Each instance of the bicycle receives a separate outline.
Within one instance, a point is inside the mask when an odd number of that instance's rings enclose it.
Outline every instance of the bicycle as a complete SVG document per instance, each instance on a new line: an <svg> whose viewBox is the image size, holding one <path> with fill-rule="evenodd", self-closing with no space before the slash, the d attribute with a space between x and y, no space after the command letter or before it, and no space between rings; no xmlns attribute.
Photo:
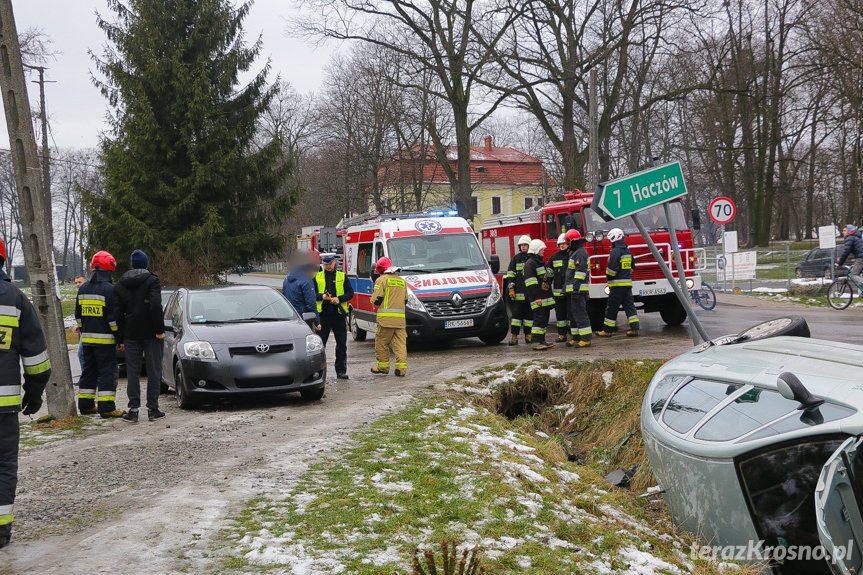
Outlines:
<svg viewBox="0 0 863 575"><path fill-rule="evenodd" d="M863 286L852 279L850 270L847 275L833 281L828 289L827 296L829 305L835 309L842 310L850 306L854 297L854 285L863 295Z"/></svg>
<svg viewBox="0 0 863 575"><path fill-rule="evenodd" d="M698 290L691 290L690 293L693 302L697 304L705 310L710 311L716 306L716 297L714 289L710 285L705 282L702 282L702 287Z"/></svg>

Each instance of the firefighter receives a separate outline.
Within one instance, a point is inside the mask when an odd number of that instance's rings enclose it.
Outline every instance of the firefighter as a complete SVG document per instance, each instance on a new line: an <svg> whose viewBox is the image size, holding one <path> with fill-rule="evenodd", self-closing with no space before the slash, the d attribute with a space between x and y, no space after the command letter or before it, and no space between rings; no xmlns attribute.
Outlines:
<svg viewBox="0 0 863 575"><path fill-rule="evenodd" d="M375 271L381 276L375 281L372 302L377 308L377 325L375 339L375 351L377 366L370 369L373 374L389 374L389 347L391 343L395 360L395 376L405 376L407 368L407 340L405 314L405 306L408 296L407 287L403 279L395 274L398 270L387 257L382 257L376 262Z"/></svg>
<svg viewBox="0 0 863 575"><path fill-rule="evenodd" d="M526 344L531 342L532 315L529 303L526 299L523 268L528 258L528 249L532 239L527 235L522 235L519 239L517 245L518 251L512 258L504 279L508 284L508 294L510 299L512 315L511 326L511 339L508 345L518 345L518 333L523 329Z"/></svg>
<svg viewBox="0 0 863 575"><path fill-rule="evenodd" d="M565 292L567 296L568 314L570 323L571 339L566 345L579 348L590 347L592 331L587 306L589 295L588 265L589 257L587 251L584 247L585 240L578 230L569 230L566 234L570 255L567 266L565 281Z"/></svg>
<svg viewBox="0 0 863 575"><path fill-rule="evenodd" d="M11 283L3 268L6 257L5 246L0 238L0 549L10 542L13 519L13 506L17 484L19 437L18 410L28 415L38 412L42 404L42 395L51 374L45 339L34 308L27 297ZM23 395L22 399L20 372L22 363L24 372Z"/></svg>
<svg viewBox="0 0 863 575"><path fill-rule="evenodd" d="M555 302L554 306L558 336L557 342L566 342L570 324L568 317L568 298L564 292L565 285L565 276L569 259L569 248L565 232L558 236L557 243L558 251L549 258L548 264L554 272L552 287L553 297Z"/></svg>
<svg viewBox="0 0 863 575"><path fill-rule="evenodd" d="M535 239L530 242L528 250L529 258L524 267L525 286L528 300L530 304L533 315L531 334L531 341L535 351L550 349L555 344L546 342L546 330L551 309L554 305L552 294L553 270L547 267L543 258L544 251L546 246L543 240Z"/></svg>
<svg viewBox="0 0 863 575"><path fill-rule="evenodd" d="M79 289L75 307L76 329L81 332L81 344L84 348L82 370L79 382L78 407L81 414L93 414L98 412L102 418L122 417L123 412L116 408L115 401L117 383L115 376L117 347L114 334L117 330L117 325L114 319L113 286L111 282L111 274L116 268L116 262L113 256L106 251L99 251L92 258L91 267L93 272L89 280Z"/></svg>
<svg viewBox="0 0 863 575"><path fill-rule="evenodd" d="M611 337L616 330L616 320L619 309L622 307L627 317L629 326L626 335L630 337L638 337L639 323L632 292L632 256L626 244L622 230L618 228L612 228L607 236L612 245L606 270L609 292L603 330L595 334L600 337Z"/></svg>
<svg viewBox="0 0 863 575"><path fill-rule="evenodd" d="M344 272L336 270L337 260L336 254L332 253L320 255L324 270L317 272L315 279L317 296L317 310L321 320L321 330L320 335L325 346L331 330L336 343L335 358L335 368L338 379L349 379L347 372L347 328L346 319L348 311L348 302L354 297L354 291Z"/></svg>

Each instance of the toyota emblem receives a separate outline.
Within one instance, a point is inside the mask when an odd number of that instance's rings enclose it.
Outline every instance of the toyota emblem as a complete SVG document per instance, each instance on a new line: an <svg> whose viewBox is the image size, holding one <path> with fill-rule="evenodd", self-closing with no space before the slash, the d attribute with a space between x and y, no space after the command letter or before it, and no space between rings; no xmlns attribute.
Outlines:
<svg viewBox="0 0 863 575"><path fill-rule="evenodd" d="M258 353L267 353L271 347L267 344L262 343L257 345L256 346L255 348Z"/></svg>
<svg viewBox="0 0 863 575"><path fill-rule="evenodd" d="M453 306L457 308L461 306L464 298L463 297L460 293L457 292L452 295L451 301L452 299Z"/></svg>

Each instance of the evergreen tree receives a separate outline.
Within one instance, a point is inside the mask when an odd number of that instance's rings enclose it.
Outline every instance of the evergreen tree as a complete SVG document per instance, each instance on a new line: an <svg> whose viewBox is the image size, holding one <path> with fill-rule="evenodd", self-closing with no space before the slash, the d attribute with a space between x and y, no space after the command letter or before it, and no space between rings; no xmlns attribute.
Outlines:
<svg viewBox="0 0 863 575"><path fill-rule="evenodd" d="M166 260L180 257L187 266L211 276L228 267L266 257L285 249L278 227L296 201L296 190L287 191L282 187L294 169L278 135L261 144L257 137L260 120L278 89L266 84L269 64L244 86L239 86L239 73L249 71L261 48L260 38L250 46L243 41L242 24L252 3L246 1L236 8L227 0L107 0L116 17L112 23L98 15L98 23L110 42L102 58L91 55L106 80L94 80L108 101L110 128L101 141L105 177L104 194L86 198L90 214L90 245L93 251L105 248L113 253L121 266L128 266L128 253L141 248L156 259L150 265L158 270L179 262Z"/></svg>

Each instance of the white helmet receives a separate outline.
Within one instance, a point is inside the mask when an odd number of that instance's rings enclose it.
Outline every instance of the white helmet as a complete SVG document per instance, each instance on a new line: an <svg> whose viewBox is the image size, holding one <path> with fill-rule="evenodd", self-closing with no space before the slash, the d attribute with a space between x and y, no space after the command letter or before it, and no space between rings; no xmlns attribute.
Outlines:
<svg viewBox="0 0 863 575"><path fill-rule="evenodd" d="M517 247L523 244L528 245L530 245L531 241L532 241L529 235L522 235L519 239L517 243Z"/></svg>
<svg viewBox="0 0 863 575"><path fill-rule="evenodd" d="M624 232L619 228L613 228L608 232L607 237L611 243L613 243L624 238Z"/></svg>
<svg viewBox="0 0 863 575"><path fill-rule="evenodd" d="M567 244L566 235L565 233L561 233L558 238L557 241L557 245L559 246L562 244Z"/></svg>
<svg viewBox="0 0 863 575"><path fill-rule="evenodd" d="M535 239L530 242L529 246L528 253L533 254L538 254L547 247L544 241L539 239Z"/></svg>

